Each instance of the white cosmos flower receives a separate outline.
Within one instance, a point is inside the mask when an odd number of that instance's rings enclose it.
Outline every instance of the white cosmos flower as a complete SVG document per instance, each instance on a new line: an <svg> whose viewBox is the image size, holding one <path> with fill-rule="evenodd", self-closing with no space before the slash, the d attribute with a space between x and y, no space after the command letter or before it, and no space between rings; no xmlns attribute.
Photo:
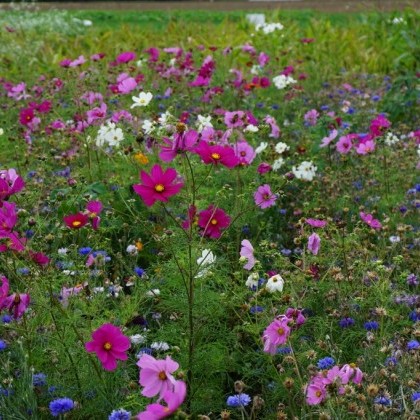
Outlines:
<svg viewBox="0 0 420 420"><path fill-rule="evenodd" d="M317 168L311 161L303 161L298 167L294 166L292 167L292 171L298 180L299 179L308 181L312 181L316 174Z"/></svg>
<svg viewBox="0 0 420 420"><path fill-rule="evenodd" d="M139 96L138 97L132 96L133 103L130 108L133 108L139 106L143 107L148 105L152 99L153 98L153 94L150 92L140 92Z"/></svg>
<svg viewBox="0 0 420 420"><path fill-rule="evenodd" d="M257 126L250 124L245 127L244 131L249 132L250 132L254 133L259 131L259 130L258 126Z"/></svg>
<svg viewBox="0 0 420 420"><path fill-rule="evenodd" d="M278 291L282 292L283 290L284 285L284 281L282 277L278 274L275 275L269 278L266 284L266 289L271 293Z"/></svg>
<svg viewBox="0 0 420 420"><path fill-rule="evenodd" d="M286 76L282 74L273 78L273 82L275 86L279 89L283 89L288 85L296 83L296 80L294 79L290 76Z"/></svg>
<svg viewBox="0 0 420 420"><path fill-rule="evenodd" d="M259 279L259 274L257 273L253 273L248 276L248 277L245 284L247 287L251 289L256 288L258 287Z"/></svg>
<svg viewBox="0 0 420 420"><path fill-rule="evenodd" d="M256 154L258 154L262 152L268 147L268 143L266 142L262 142L255 150Z"/></svg>
<svg viewBox="0 0 420 420"><path fill-rule="evenodd" d="M213 127L212 123L211 122L211 116L207 116L199 115L197 117L197 121L196 123L198 132L204 131L203 130L204 128L209 127Z"/></svg>
<svg viewBox="0 0 420 420"><path fill-rule="evenodd" d="M275 149L278 154L281 154L286 151L289 150L289 146L286 143L280 142L276 144Z"/></svg>
<svg viewBox="0 0 420 420"><path fill-rule="evenodd" d="M281 157L279 158L273 162L272 169L275 171L281 168L285 162L283 158Z"/></svg>
<svg viewBox="0 0 420 420"><path fill-rule="evenodd" d="M208 273L209 269L208 265L209 266L212 265L216 260L216 258L212 252L212 251L208 249L204 249L201 256L197 260L197 264L202 268L199 272L195 277L195 278L199 278L204 276Z"/></svg>

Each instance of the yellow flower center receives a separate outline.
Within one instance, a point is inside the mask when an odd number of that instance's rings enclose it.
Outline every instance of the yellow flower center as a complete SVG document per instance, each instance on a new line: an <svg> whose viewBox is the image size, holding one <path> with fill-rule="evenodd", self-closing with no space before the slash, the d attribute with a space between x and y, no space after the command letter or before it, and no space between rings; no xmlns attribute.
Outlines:
<svg viewBox="0 0 420 420"><path fill-rule="evenodd" d="M112 346L110 342L105 342L105 345L104 343L103 348L107 351L111 350Z"/></svg>
<svg viewBox="0 0 420 420"><path fill-rule="evenodd" d="M263 199L265 200L269 200L270 199L270 195L266 193L266 194L263 195Z"/></svg>
<svg viewBox="0 0 420 420"><path fill-rule="evenodd" d="M351 368L355 368L358 366L354 363L350 363L349 365Z"/></svg>
<svg viewBox="0 0 420 420"><path fill-rule="evenodd" d="M219 153L212 153L211 156L214 160L220 160L221 157Z"/></svg>
<svg viewBox="0 0 420 420"><path fill-rule="evenodd" d="M278 328L277 332L278 332L279 335L284 335L285 330L282 328Z"/></svg>
<svg viewBox="0 0 420 420"><path fill-rule="evenodd" d="M158 376L161 381L162 379L162 381L167 379L167 376L165 372L163 371L161 371Z"/></svg>
<svg viewBox="0 0 420 420"><path fill-rule="evenodd" d="M161 193L159 192L163 192L165 189L164 185L160 184L157 184L155 187L155 191Z"/></svg>
<svg viewBox="0 0 420 420"><path fill-rule="evenodd" d="M73 221L72 224L72 226L77 227L81 225L81 222L79 221Z"/></svg>
<svg viewBox="0 0 420 420"><path fill-rule="evenodd" d="M219 222L217 220L213 218L213 220L212 218L210 223L213 225L215 225Z"/></svg>
<svg viewBox="0 0 420 420"><path fill-rule="evenodd" d="M320 397L322 394L323 393L319 390L315 392L315 395L318 397Z"/></svg>

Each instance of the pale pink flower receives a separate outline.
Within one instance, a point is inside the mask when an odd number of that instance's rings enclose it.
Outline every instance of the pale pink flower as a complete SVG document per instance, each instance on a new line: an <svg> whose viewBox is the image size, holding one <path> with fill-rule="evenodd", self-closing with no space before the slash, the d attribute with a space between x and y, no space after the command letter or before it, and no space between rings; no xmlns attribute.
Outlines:
<svg viewBox="0 0 420 420"><path fill-rule="evenodd" d="M319 251L320 245L321 240L318 234L314 233L313 233L309 236L308 241L308 249L313 255L317 255Z"/></svg>
<svg viewBox="0 0 420 420"><path fill-rule="evenodd" d="M247 259L247 263L242 267L247 270L251 270L254 266L256 262L255 258L253 254L254 253L254 249L252 245L249 241L249 240L244 239L241 243L242 247L240 253L241 257L243 257Z"/></svg>

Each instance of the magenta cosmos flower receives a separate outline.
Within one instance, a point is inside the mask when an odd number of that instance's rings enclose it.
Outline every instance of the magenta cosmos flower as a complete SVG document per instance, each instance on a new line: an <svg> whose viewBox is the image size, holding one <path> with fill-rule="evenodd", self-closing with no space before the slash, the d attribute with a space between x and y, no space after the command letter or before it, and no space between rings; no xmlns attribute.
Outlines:
<svg viewBox="0 0 420 420"><path fill-rule="evenodd" d="M18 175L15 169L12 168L7 170L0 170L0 201L3 200L11 195L16 193L20 191L25 187L25 183L23 179Z"/></svg>
<svg viewBox="0 0 420 420"><path fill-rule="evenodd" d="M186 386L185 382L181 381L176 381L174 385L173 391L167 390L163 395L163 400L167 403L167 407L156 403L155 404L151 404L146 407L146 411L139 413L137 417L138 420L159 420L171 416L181 405L185 399L186 395Z"/></svg>
<svg viewBox="0 0 420 420"><path fill-rule="evenodd" d="M306 223L313 227L320 228L322 228L326 226L327 223L328 222L320 219L307 218L309 219L306 219Z"/></svg>
<svg viewBox="0 0 420 420"><path fill-rule="evenodd" d="M100 220L101 220L98 214L100 214L103 208L102 202L98 201L89 201L86 206L86 209L88 217L91 218L91 222L93 230L97 230L99 226Z"/></svg>
<svg viewBox="0 0 420 420"><path fill-rule="evenodd" d="M197 153L205 164L220 164L229 168L232 168L238 165L239 161L238 157L236 156L233 148L229 146L225 145L224 146L218 145L209 145L206 141L201 141L198 145L194 150L195 153Z"/></svg>
<svg viewBox="0 0 420 420"><path fill-rule="evenodd" d="M177 133L173 135L173 140L164 137L163 140L165 144L161 146L161 151L159 154L159 158L165 162L169 162L173 160L177 155L186 151L192 151L198 139L198 133L194 130L190 130L184 133Z"/></svg>
<svg viewBox="0 0 420 420"><path fill-rule="evenodd" d="M202 236L208 236L212 238L219 238L221 235L221 230L226 228L229 226L231 219L222 209L216 208L212 204L205 210L201 211L198 215L198 226L203 229Z"/></svg>
<svg viewBox="0 0 420 420"><path fill-rule="evenodd" d="M26 310L30 303L30 295L26 294L13 293L13 294L5 298L2 302L0 306L0 310L5 309L9 310L15 319L20 319Z"/></svg>
<svg viewBox="0 0 420 420"><path fill-rule="evenodd" d="M313 233L309 236L308 241L308 249L313 255L317 255L319 251L320 247L321 240L318 234L314 233Z"/></svg>
<svg viewBox="0 0 420 420"><path fill-rule="evenodd" d="M2 304L5 300L9 292L9 283L8 279L4 276L1 275L0 278L1 285L0 286L0 309L2 306Z"/></svg>
<svg viewBox="0 0 420 420"><path fill-rule="evenodd" d="M158 360L151 356L144 353L137 364L140 368L139 384L144 387L142 394L147 397L153 397L159 394L161 399L167 391L173 391L176 381L172 374L174 372L179 368L179 364L167 356L165 360Z"/></svg>
<svg viewBox="0 0 420 420"><path fill-rule="evenodd" d="M254 200L256 205L263 209L273 206L274 206L277 199L276 195L272 193L270 186L267 184L263 184L265 185L260 186L254 194Z"/></svg>
<svg viewBox="0 0 420 420"><path fill-rule="evenodd" d="M117 369L117 360L128 360L127 351L130 347L130 342L129 338L122 334L121 330L117 327L108 323L103 325L93 332L92 335L93 341L85 343L85 349L91 353L96 353L104 369L110 371Z"/></svg>
<svg viewBox="0 0 420 420"><path fill-rule="evenodd" d="M238 141L234 146L234 150L237 157L238 157L239 163L242 166L246 166L250 165L255 158L256 157L256 153L254 149L245 141Z"/></svg>
<svg viewBox="0 0 420 420"><path fill-rule="evenodd" d="M169 168L164 172L159 165L155 164L151 170L150 175L143 171L142 170L140 176L142 184L133 185L134 191L139 195L140 195L146 205L151 206L157 201L167 202L169 197L177 194L184 184L182 182L178 183L173 183L177 176L178 175L175 169Z"/></svg>
<svg viewBox="0 0 420 420"><path fill-rule="evenodd" d="M252 245L249 241L250 240L243 240L241 243L242 247L240 251L240 256L243 257L247 259L247 263L242 267L247 270L251 270L254 266L256 262L255 258L253 254L254 253L254 249Z"/></svg>
<svg viewBox="0 0 420 420"><path fill-rule="evenodd" d="M268 353L272 355L276 354L278 346L285 344L290 334L291 330L288 324L290 321L290 319L286 317L282 317L282 318L274 320L266 329L263 334L264 348L264 352Z"/></svg>
<svg viewBox="0 0 420 420"><path fill-rule="evenodd" d="M360 212L359 214L361 219L368 225L372 228L375 229L380 229L382 228L382 224L376 219L374 219L372 214L367 214L363 212Z"/></svg>
<svg viewBox="0 0 420 420"><path fill-rule="evenodd" d="M0 210L0 232L11 232L17 222L16 203L10 203L5 201L1 203Z"/></svg>
<svg viewBox="0 0 420 420"><path fill-rule="evenodd" d="M67 216L63 217L63 220L68 227L72 229L77 229L81 228L87 224L89 220L88 216L80 212L76 214L71 214Z"/></svg>

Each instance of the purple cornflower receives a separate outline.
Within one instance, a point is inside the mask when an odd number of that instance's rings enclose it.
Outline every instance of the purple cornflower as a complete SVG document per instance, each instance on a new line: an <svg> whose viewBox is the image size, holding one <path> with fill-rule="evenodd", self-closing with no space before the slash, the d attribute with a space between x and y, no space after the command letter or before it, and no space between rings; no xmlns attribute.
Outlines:
<svg viewBox="0 0 420 420"><path fill-rule="evenodd" d="M229 396L227 400L227 405L230 407L235 407L233 408L248 406L251 401L250 395L243 393L235 395Z"/></svg>
<svg viewBox="0 0 420 420"><path fill-rule="evenodd" d="M374 399L374 403L379 405L390 406L392 405L392 400L384 396L380 396Z"/></svg>
<svg viewBox="0 0 420 420"><path fill-rule="evenodd" d="M417 276L415 274L411 273L411 274L407 276L407 284L410 286L417 286L419 284Z"/></svg>
<svg viewBox="0 0 420 420"><path fill-rule="evenodd" d="M318 359L317 365L318 369L328 369L334 366L335 365L335 361L334 358L330 357L326 357L319 360Z"/></svg>
<svg viewBox="0 0 420 420"><path fill-rule="evenodd" d="M72 410L74 407L74 401L69 398L58 398L58 399L51 401L49 405L50 411L52 415L52 416L57 417Z"/></svg>
<svg viewBox="0 0 420 420"><path fill-rule="evenodd" d="M108 418L108 420L130 420L131 416L131 413L121 408L120 409L112 411Z"/></svg>
<svg viewBox="0 0 420 420"><path fill-rule="evenodd" d="M43 373L36 373L38 374L34 374L32 378L32 382L33 386L37 387L38 386L45 386L47 382L46 378L48 377Z"/></svg>
<svg viewBox="0 0 420 420"><path fill-rule="evenodd" d="M407 349L410 350L416 350L420 348L420 343L416 340L412 340L407 343Z"/></svg>
<svg viewBox="0 0 420 420"><path fill-rule="evenodd" d="M364 328L369 331L376 330L380 327L379 326L378 322L374 321L369 321L364 324Z"/></svg>

